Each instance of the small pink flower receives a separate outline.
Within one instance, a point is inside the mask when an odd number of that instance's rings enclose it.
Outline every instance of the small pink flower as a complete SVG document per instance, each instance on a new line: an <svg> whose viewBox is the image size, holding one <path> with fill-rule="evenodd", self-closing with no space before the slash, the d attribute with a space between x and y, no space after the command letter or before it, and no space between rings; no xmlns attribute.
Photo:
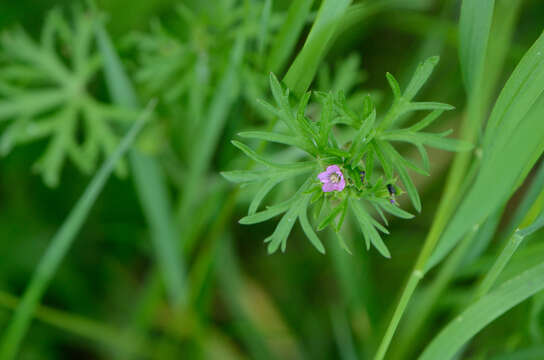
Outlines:
<svg viewBox="0 0 544 360"><path fill-rule="evenodd" d="M327 167L326 171L320 173L317 177L323 184L322 188L323 192L342 191L345 187L345 182L344 177L338 165L332 165Z"/></svg>

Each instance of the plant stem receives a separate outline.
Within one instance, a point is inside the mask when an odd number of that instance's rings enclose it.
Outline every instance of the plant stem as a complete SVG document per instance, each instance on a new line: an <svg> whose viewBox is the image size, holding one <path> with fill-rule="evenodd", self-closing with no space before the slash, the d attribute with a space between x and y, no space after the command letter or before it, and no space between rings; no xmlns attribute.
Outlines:
<svg viewBox="0 0 544 360"><path fill-rule="evenodd" d="M495 283L498 277L505 267L519 246L526 236L526 235L522 230L530 226L542 211L544 204L544 189L533 203L533 204L524 217L519 226L509 238L490 270L481 281L475 292L473 301L476 301L489 292L489 291Z"/></svg>
<svg viewBox="0 0 544 360"><path fill-rule="evenodd" d="M472 156L472 152L457 153L455 157L444 188L444 192L430 230L426 238L413 270L403 291L392 318L386 330L374 359L381 360L385 357L393 336L403 315L416 287L428 269L426 269L427 262L431 255L451 215L458 204L463 182ZM462 138L470 142L474 143L477 135L478 123L475 121L469 121L468 115L463 124L461 139Z"/></svg>
<svg viewBox="0 0 544 360"><path fill-rule="evenodd" d="M463 240L448 259L434 279L432 284L418 300L417 308L413 310L417 315L409 322L410 327L405 337L400 336L400 342L397 353L401 355L396 358L406 358L408 348L417 338L423 326L429 317L434 307L437 300L444 290L447 287L460 264L463 260L476 232L472 230Z"/></svg>
<svg viewBox="0 0 544 360"><path fill-rule="evenodd" d="M408 304L419 282L423 276L422 272L415 269L412 272L404 289L398 304L384 336L376 354L374 358L376 360L384 358L389 346L397 327Z"/></svg>
<svg viewBox="0 0 544 360"><path fill-rule="evenodd" d="M514 232L514 233L508 240L506 244L490 270L485 276L477 288L475 292L474 301L479 299L489 291L502 271L517 249L523 240L525 236L519 235L519 229Z"/></svg>

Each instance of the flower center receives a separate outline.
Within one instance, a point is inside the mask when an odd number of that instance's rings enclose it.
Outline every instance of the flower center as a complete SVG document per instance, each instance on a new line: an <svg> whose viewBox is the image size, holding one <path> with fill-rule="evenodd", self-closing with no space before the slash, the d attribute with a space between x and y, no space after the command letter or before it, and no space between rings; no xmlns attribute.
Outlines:
<svg viewBox="0 0 544 360"><path fill-rule="evenodd" d="M329 179L332 183L336 183L340 182L340 178L341 179L339 175L335 173L331 173L333 174L330 174Z"/></svg>

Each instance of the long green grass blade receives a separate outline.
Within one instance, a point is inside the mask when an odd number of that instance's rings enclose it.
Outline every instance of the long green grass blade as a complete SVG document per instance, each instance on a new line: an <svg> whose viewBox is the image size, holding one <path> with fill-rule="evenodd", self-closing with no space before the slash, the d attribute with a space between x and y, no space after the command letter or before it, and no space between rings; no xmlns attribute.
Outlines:
<svg viewBox="0 0 544 360"><path fill-rule="evenodd" d="M489 152L492 146L497 147L508 141L509 136L511 131L513 131L539 98L544 90L544 31L524 56L508 80L500 94L490 116L484 137L484 156L489 156Z"/></svg>
<svg viewBox="0 0 544 360"><path fill-rule="evenodd" d="M316 19L302 49L296 58L285 76L284 81L288 88L292 89L300 97L309 87L316 73L320 63L330 46L339 23L352 0L323 0Z"/></svg>
<svg viewBox="0 0 544 360"><path fill-rule="evenodd" d="M116 150L107 160L97 173L62 225L52 239L45 253L41 259L26 290L10 324L4 333L0 345L0 360L14 359L42 296L72 244L76 236L88 215L91 208L118 162L134 141L137 135L148 120L155 105L151 104L125 136Z"/></svg>
<svg viewBox="0 0 544 360"><path fill-rule="evenodd" d="M294 48L306 21L314 0L294 0L291 4L288 11L287 17L280 30L273 40L271 49L268 57L267 68L274 73L279 73L283 68Z"/></svg>
<svg viewBox="0 0 544 360"><path fill-rule="evenodd" d="M481 169L474 184L465 198L449 224L428 263L425 269L429 269L441 260L470 228L479 223L489 214L501 204L505 202L519 185L544 149L544 124L541 120L544 109L544 60L539 60L540 55L544 50L544 34L537 41L524 57L510 78L498 99L490 119L492 121L495 113L503 113L500 127L496 132L490 123L485 134L486 138L490 132L494 133L493 145L484 146L484 156ZM515 92L516 88L523 93Z"/></svg>
<svg viewBox="0 0 544 360"><path fill-rule="evenodd" d="M468 94L472 94L478 84L483 76L484 64L488 41L492 20L495 0L463 0L459 26L459 48L461 68L466 88Z"/></svg>
<svg viewBox="0 0 544 360"><path fill-rule="evenodd" d="M540 194L536 199L531 209L525 213L525 217L507 241L493 265L476 289L475 294L475 298L478 299L487 293L492 287L501 273L525 238L541 228L544 224L544 212L541 211L544 204L544 190Z"/></svg>
<svg viewBox="0 0 544 360"><path fill-rule="evenodd" d="M506 282L496 289L469 307L446 326L427 347L419 358L419 360L452 359L459 350L474 336L487 325L506 312L521 302L544 289L544 262L520 274L511 280Z"/></svg>
<svg viewBox="0 0 544 360"><path fill-rule="evenodd" d="M130 153L130 159L136 186L142 207L150 228L152 240L156 250L158 259L171 300L175 304L185 302L185 281L184 266L178 245L178 236L174 223L166 183L160 166L155 159L134 149ZM98 44L104 60L104 70L109 91L114 103L130 108L139 108L139 102L135 91L112 44L108 34L103 26L97 28L97 36Z"/></svg>

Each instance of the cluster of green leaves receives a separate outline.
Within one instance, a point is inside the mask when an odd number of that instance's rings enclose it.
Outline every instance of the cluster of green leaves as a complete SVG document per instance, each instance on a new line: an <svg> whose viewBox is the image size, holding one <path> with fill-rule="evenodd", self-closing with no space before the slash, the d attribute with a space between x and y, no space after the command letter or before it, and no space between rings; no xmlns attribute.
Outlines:
<svg viewBox="0 0 544 360"><path fill-rule="evenodd" d="M0 152L5 155L16 145L37 141L45 138L49 138L45 151L35 164L35 168L42 176L45 183L50 186L57 185L63 164L68 157L83 172L90 173L94 170L101 154L112 155L120 139L115 128L124 126L134 118L134 112L126 111L99 101L91 95L90 89L101 66L101 60L94 46L94 24L98 21L97 17L74 9L73 23L67 23L59 10L54 10L48 15L38 44L21 29L3 33L1 41L0 80L0 121L12 121L9 125L2 130L0 141ZM126 172L126 166L121 162L116 171L121 175Z"/></svg>
<svg viewBox="0 0 544 360"><path fill-rule="evenodd" d="M383 118L378 121L375 106L370 95L364 98L361 112L357 113L348 106L343 92L315 92L314 96L322 106L318 121L314 121L305 114L312 92L306 92L299 101L295 110L291 106L289 89L284 89L275 76L271 73L270 84L276 106L260 100L262 106L282 122L284 128L276 132L262 131L249 131L238 134L244 138L263 140L295 147L305 152L310 160L281 163L268 159L241 142L233 141L234 145L249 157L265 167L259 170L236 170L222 173L228 180L239 183L263 183L250 205L248 215L239 221L243 224L255 224L285 213L272 235L267 238L269 252L273 253L279 248L285 250L288 236L297 218L310 242L321 252L325 250L308 218L308 208L312 205L314 218L318 223L317 230L332 228L338 236L340 243L347 249L340 233L348 208L354 215L364 236L367 248L372 244L383 256L390 257L390 253L378 232L388 233L388 229L371 215L370 209L374 209L387 226L387 220L383 212L402 218L410 218L414 216L398 207L388 186L394 187L393 194L403 192L397 184L397 175L404 186L416 210L421 211L421 202L416 188L408 172L408 168L425 175L429 175L429 161L424 145L452 151L469 150L470 144L445 137L451 132L435 133L421 132L445 111L454 108L447 104L432 102L417 102L411 101L427 80L438 61L436 56L421 63L404 92L391 74L386 74L394 96L393 105ZM258 212L261 203L269 192L281 182L297 178L303 174L307 177L295 194L285 201ZM326 193L322 191L317 175L330 165L339 165L346 182L345 190ZM400 154L390 142L408 142L417 147L423 160L423 167L418 166ZM432 111L414 125L401 129L395 128L395 124L403 115L420 110ZM337 136L342 132L348 134L343 136Z"/></svg>
<svg viewBox="0 0 544 360"><path fill-rule="evenodd" d="M189 113L193 118L199 116L198 110L216 85L216 81L226 65L225 60L236 39L241 33L255 40L257 53L262 53L268 41L268 36L272 28L276 26L279 17L271 13L270 5L250 2L243 6L236 2L228 1L219 1L218 6L208 10L196 12L183 4L176 6L176 18L165 25L157 19L153 20L149 32L132 34L125 40L129 47L135 49L138 66L135 77L147 93L160 97L167 103L171 104L188 97ZM253 77L258 75L245 65L242 75ZM254 56L246 61L246 65L261 65L258 58ZM247 83L253 84L254 80Z"/></svg>

